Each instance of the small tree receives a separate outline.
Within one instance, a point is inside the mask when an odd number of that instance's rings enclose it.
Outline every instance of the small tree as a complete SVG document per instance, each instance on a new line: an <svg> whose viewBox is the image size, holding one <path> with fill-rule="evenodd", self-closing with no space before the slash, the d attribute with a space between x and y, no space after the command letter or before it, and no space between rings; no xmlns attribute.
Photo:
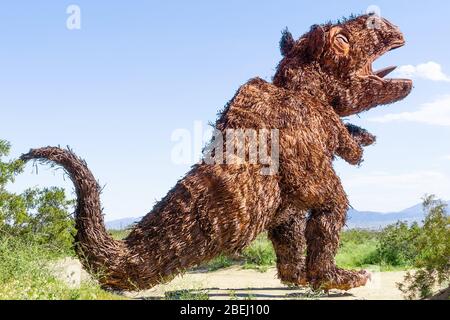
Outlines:
<svg viewBox="0 0 450 320"><path fill-rule="evenodd" d="M6 185L14 182L15 176L23 171L24 165L20 160L4 161L1 158L8 155L10 151L10 144L4 140L0 140L0 237L13 237L19 240L32 241L53 248L58 248L58 251L66 252L71 251L73 244L73 236L75 232L74 222L70 212L75 201L67 199L64 190L60 188L30 189L21 194L17 194L11 193L6 190Z"/></svg>
<svg viewBox="0 0 450 320"><path fill-rule="evenodd" d="M449 285L450 277L450 217L446 211L446 204L441 201L436 200L434 196L427 196L424 200L423 204L424 210L427 214L422 228L415 242L417 253L413 266L418 270L414 272L408 272L403 283L398 285L399 289L403 292L408 299L425 298L430 297L433 293L433 289L437 286Z"/></svg>
<svg viewBox="0 0 450 320"><path fill-rule="evenodd" d="M16 175L23 171L23 163L20 161L9 161L5 162L1 161L2 157L9 155L10 149L10 144L6 141L0 139L0 231L6 232L10 229L27 222L26 220L27 216L26 211L26 207L22 197L10 193L6 191L6 185L13 182Z"/></svg>
<svg viewBox="0 0 450 320"><path fill-rule="evenodd" d="M29 224L27 229L33 236L33 240L40 244L54 247L66 252L71 250L76 231L72 217L71 210L74 204L74 200L67 200L64 189L53 187L42 189L28 189L22 195L26 202L27 213Z"/></svg>

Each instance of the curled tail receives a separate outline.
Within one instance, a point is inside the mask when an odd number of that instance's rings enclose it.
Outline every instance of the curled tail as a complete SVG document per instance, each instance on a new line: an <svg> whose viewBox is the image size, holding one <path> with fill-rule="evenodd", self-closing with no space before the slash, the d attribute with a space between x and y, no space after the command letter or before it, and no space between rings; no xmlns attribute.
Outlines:
<svg viewBox="0 0 450 320"><path fill-rule="evenodd" d="M21 160L25 161L34 160L38 160L44 163L54 163L63 167L70 177L75 187L77 198L77 206L75 212L75 217L77 233L75 238L76 242L76 250L81 261L86 269L96 274L99 280L104 287L119 289L129 289L131 286L132 276L127 273L127 269L124 265L128 259L129 250L125 242L114 240L107 232L104 224L100 200L100 188L92 173L88 168L86 162L75 155L72 151L54 147L46 147L38 149L32 149L29 153L22 155Z"/></svg>
<svg viewBox="0 0 450 320"><path fill-rule="evenodd" d="M99 185L83 160L78 157L71 151L53 147L48 147L32 150L20 158L24 161L37 160L46 163L52 163L63 167L74 183L77 197L77 204L75 215L77 233L76 238L76 251L85 268L96 275L103 287L112 289L132 291L140 289L148 289L159 283L168 281L183 270L218 255L224 249L219 245L210 240L211 232L205 228L205 218L199 217L200 213L193 206L199 199L206 204L210 198L201 183L203 177L191 177L191 182L179 183L133 229L129 236L122 241L114 240L106 231L101 210ZM229 232L224 228L216 237L225 238ZM219 225L226 225L227 217L222 215Z"/></svg>

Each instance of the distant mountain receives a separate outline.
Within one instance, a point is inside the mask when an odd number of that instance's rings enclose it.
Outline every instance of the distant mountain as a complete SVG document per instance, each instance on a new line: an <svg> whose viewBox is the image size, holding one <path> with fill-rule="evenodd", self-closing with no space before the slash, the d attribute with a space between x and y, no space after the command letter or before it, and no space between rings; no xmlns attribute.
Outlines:
<svg viewBox="0 0 450 320"><path fill-rule="evenodd" d="M121 219L109 221L106 222L106 228L109 230L122 230L126 229L137 222L138 222L142 219L140 218L123 218Z"/></svg>
<svg viewBox="0 0 450 320"><path fill-rule="evenodd" d="M351 229L355 228L376 229L384 227L390 224L394 224L398 221L404 221L409 223L418 222L420 223L425 217L421 203L412 207L403 210L398 212L384 213L359 211L354 209L350 209L348 213L347 227ZM450 201L446 203L450 208Z"/></svg>
<svg viewBox="0 0 450 320"><path fill-rule="evenodd" d="M348 213L347 228L352 229L356 228L373 229L377 229L382 228L390 224L394 224L398 221L405 221L409 223L416 222L420 222L424 219L424 215L422 205L419 204L398 212L384 213L365 211L359 211L351 208ZM105 223L108 230L121 230L126 228L141 220L141 218L124 218L107 222ZM447 203L450 209L450 201Z"/></svg>

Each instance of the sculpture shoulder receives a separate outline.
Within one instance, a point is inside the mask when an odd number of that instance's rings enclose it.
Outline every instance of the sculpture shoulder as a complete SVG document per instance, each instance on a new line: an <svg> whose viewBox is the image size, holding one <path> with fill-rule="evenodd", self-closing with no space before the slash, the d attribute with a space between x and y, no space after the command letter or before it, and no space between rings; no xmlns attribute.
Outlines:
<svg viewBox="0 0 450 320"><path fill-rule="evenodd" d="M234 96L226 106L221 114L217 123L219 128L244 126L253 127L290 128L295 128L299 129L306 126L321 125L324 120L326 122L335 115L330 108L323 105L320 100L315 97L310 95L296 94L275 85L260 78L253 78L239 88ZM318 121L310 121L310 119L315 119Z"/></svg>
<svg viewBox="0 0 450 320"><path fill-rule="evenodd" d="M260 78L252 78L245 84L240 87L233 98L228 105L229 111L235 111L239 110L248 112L250 111L256 113L262 118L266 115L274 116L286 99L286 91Z"/></svg>
<svg viewBox="0 0 450 320"><path fill-rule="evenodd" d="M221 114L217 123L217 128L224 128L245 127L249 128L270 127L278 126L276 122L279 117L279 106L283 104L284 90L266 81L259 78L253 78L239 88L234 96L226 106Z"/></svg>
<svg viewBox="0 0 450 320"><path fill-rule="evenodd" d="M267 100L265 101L275 100L284 96L285 94L285 90L276 86L271 83L264 80L260 78L256 77L251 79L246 83L239 88L233 100L242 100L250 102L253 101L260 101Z"/></svg>
<svg viewBox="0 0 450 320"><path fill-rule="evenodd" d="M233 106L246 107L259 112L264 110L269 111L274 115L279 114L280 116L292 113L292 117L307 117L313 114L317 113L321 114L328 113L332 111L329 107L324 105L320 99L312 95L303 93L299 94L294 94L293 92L277 86L260 78L252 78L238 90L235 96L230 102Z"/></svg>

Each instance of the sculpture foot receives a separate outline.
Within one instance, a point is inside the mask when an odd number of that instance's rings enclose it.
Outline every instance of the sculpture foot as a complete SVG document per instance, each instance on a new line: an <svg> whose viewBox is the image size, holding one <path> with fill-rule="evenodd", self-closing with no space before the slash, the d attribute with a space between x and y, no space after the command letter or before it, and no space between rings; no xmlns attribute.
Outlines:
<svg viewBox="0 0 450 320"><path fill-rule="evenodd" d="M302 286L308 286L308 280L304 266L294 265L286 265L282 266L278 266L278 276L282 283L287 285Z"/></svg>
<svg viewBox="0 0 450 320"><path fill-rule="evenodd" d="M347 291L353 288L365 286L367 282L371 277L370 273L364 270L358 271L353 271L336 268L335 269L329 270L323 273L322 272L318 272L313 275L309 274L309 282L312 287L317 290L318 289L328 291L332 289L337 289Z"/></svg>

